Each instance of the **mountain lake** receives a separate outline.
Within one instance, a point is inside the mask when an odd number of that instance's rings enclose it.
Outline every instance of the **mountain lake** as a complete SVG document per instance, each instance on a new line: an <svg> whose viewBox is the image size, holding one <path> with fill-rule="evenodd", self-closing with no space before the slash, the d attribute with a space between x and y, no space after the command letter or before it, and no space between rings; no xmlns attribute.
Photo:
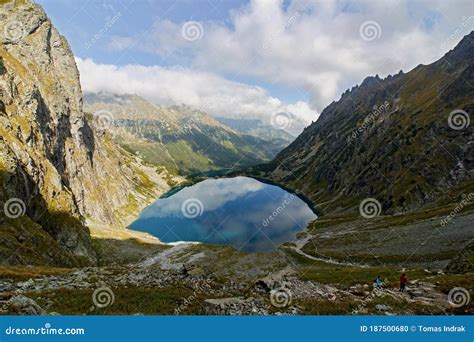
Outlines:
<svg viewBox="0 0 474 342"><path fill-rule="evenodd" d="M228 245L245 252L263 252L276 250L280 244L294 240L297 233L306 229L308 223L317 218L316 214L305 201L296 194L287 191L275 185L271 185L252 178L243 177L208 179L162 196L142 211L137 220L132 223L128 228L135 230L149 233L166 243L185 241L200 242L214 244Z"/></svg>

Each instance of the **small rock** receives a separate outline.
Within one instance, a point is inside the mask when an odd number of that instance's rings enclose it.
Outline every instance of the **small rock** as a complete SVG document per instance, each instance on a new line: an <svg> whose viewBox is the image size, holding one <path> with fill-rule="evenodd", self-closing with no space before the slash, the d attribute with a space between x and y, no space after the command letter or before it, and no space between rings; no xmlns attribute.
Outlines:
<svg viewBox="0 0 474 342"><path fill-rule="evenodd" d="M350 286L349 291L352 295L353 294L361 296L365 294L366 291L365 291L363 286L359 284L356 285L351 287Z"/></svg>
<svg viewBox="0 0 474 342"><path fill-rule="evenodd" d="M23 289L25 289L31 287L34 283L35 282L31 279L27 280L29 281L21 282L17 283L17 287Z"/></svg>
<svg viewBox="0 0 474 342"><path fill-rule="evenodd" d="M375 306L376 310L380 311L384 311L392 309L387 305L382 304L378 304L376 305Z"/></svg>
<svg viewBox="0 0 474 342"><path fill-rule="evenodd" d="M199 267L195 267L188 271L188 274L194 277L204 276L205 275L205 271L203 269Z"/></svg>
<svg viewBox="0 0 474 342"><path fill-rule="evenodd" d="M15 294L12 292L0 292L0 300L7 300L13 296Z"/></svg>
<svg viewBox="0 0 474 342"><path fill-rule="evenodd" d="M46 311L44 310L32 299L22 295L18 295L11 298L10 303L11 301L10 307L12 310L18 312L23 315L46 315Z"/></svg>

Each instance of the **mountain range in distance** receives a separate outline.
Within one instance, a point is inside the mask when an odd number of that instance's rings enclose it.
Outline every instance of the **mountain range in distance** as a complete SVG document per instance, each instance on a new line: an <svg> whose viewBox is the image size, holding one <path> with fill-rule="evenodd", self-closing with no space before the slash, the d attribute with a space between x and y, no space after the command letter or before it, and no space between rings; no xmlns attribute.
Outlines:
<svg viewBox="0 0 474 342"><path fill-rule="evenodd" d="M146 162L156 166L163 167L175 174L187 175L211 170L228 169L237 169L269 161L295 138L291 135L270 125L264 125L260 120L231 119L215 118L202 111L191 108L185 105L165 107L156 105L137 95L121 95L101 93L86 93L83 97L85 111L93 115L99 126L109 129L115 141L128 151L139 156Z"/></svg>

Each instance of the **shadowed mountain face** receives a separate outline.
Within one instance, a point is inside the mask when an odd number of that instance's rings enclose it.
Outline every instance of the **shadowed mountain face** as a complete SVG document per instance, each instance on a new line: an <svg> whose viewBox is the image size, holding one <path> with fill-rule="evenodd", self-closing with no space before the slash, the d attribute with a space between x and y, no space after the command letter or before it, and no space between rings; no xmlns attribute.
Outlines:
<svg viewBox="0 0 474 342"><path fill-rule="evenodd" d="M382 79L377 76L367 78L359 85L345 92L339 101L331 103L322 113L318 121L306 128L302 134L270 163L254 168L249 172L299 189L315 202L330 211L337 208L349 208L359 204L358 198L374 197L381 201L385 214L415 209L428 203L442 201L454 187L472 188L474 159L473 140L473 125L466 123L474 110L474 32L462 39L457 47L433 64L419 66L407 73L402 73Z"/></svg>
<svg viewBox="0 0 474 342"><path fill-rule="evenodd" d="M132 202L137 210L149 200L169 187L153 170L147 169L133 156L111 144L108 133L90 123L82 110L81 87L74 57L66 40L54 27L42 9L31 1L11 2L2 3L0 10L0 28L14 20L20 28L2 36L0 42L0 202L2 210L0 218L0 264L34 264L77 265L96 261L88 230L85 225L86 219L107 224L120 224L126 221L127 213L120 214Z"/></svg>
<svg viewBox="0 0 474 342"><path fill-rule="evenodd" d="M146 161L157 166L163 166L175 173L187 174L210 170L228 168L237 168L257 164L273 158L278 151L282 142L266 139L261 139L253 135L240 133L214 119L205 113L185 106L162 107L151 104L141 97L134 95L114 95L102 94L88 94L84 95L85 109L99 118L104 117L110 120L110 127L115 136L115 141L129 151L142 157Z"/></svg>

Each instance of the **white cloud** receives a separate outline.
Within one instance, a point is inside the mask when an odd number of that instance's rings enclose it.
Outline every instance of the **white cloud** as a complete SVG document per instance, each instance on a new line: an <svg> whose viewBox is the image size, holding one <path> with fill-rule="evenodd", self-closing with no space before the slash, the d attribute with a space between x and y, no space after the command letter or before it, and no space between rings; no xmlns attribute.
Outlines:
<svg viewBox="0 0 474 342"><path fill-rule="evenodd" d="M199 198L204 210L209 211L213 211L224 206L228 203L248 194L260 191L264 188L264 184L258 181L244 177L236 177L231 179L225 179L207 180L201 183L183 189L171 197L161 199L153 204L143 211L140 218L144 219L154 217L165 217L173 215L182 216L182 203L189 199Z"/></svg>
<svg viewBox="0 0 474 342"><path fill-rule="evenodd" d="M166 68L158 66L127 65L121 66L98 64L90 59L75 58L80 72L83 91L88 92L105 92L119 94L137 94L157 104L164 105L186 104L192 107L200 109L215 116L259 118L270 124L272 114L283 111L291 112L294 116L290 126L285 128L293 134L297 134L310 122L317 119L317 112L311 109L307 103L302 101L292 104L286 104L276 98L270 96L263 88L230 81L213 73L181 68Z"/></svg>
<svg viewBox="0 0 474 342"><path fill-rule="evenodd" d="M252 0L247 4L231 11L226 21L208 21L200 23L203 30L195 40L184 39L182 31L183 22L175 22L168 19L156 19L151 29L138 34L113 38L107 47L117 50L143 51L160 56L160 61L188 66L185 68L169 68L157 66L126 65L118 67L113 65L97 64L91 59L78 60L84 90L120 93L135 93L159 104L169 105L185 103L216 116L261 118L270 123L272 114L287 111L293 113L291 126L287 130L294 134L299 132L307 124L317 119L319 112L348 88L360 83L367 76L378 74L382 77L411 69L420 63L427 64L438 59L474 28L472 0L457 0L454 5L444 0L392 0L324 1L304 0L280 1ZM300 90L307 102L285 103L261 87L239 83L236 79L255 80L256 84L274 84L276 89L293 89L291 96ZM360 31L361 24L370 21L376 22L380 29L375 39L362 39Z"/></svg>
<svg viewBox="0 0 474 342"><path fill-rule="evenodd" d="M252 0L248 5L231 12L230 25L214 22L202 22L204 30L202 39L190 43L180 36L182 23L156 19L153 29L144 36L117 37L111 47L123 49L133 44L139 49L158 54L163 58L185 63L194 68L228 76L243 75L308 92L311 98L311 107L320 111L330 102L337 99L344 90L360 82L367 76L377 74L383 77L401 70L407 71L420 63L427 64L439 58L474 28L474 20L470 21L454 39L449 38L465 20L474 14L471 0L459 0L454 3L443 0L418 1L388 0L333 1L293 0L283 7L283 1ZM376 21L381 27L380 37L370 41L361 38L359 28L365 21ZM229 107L242 98L237 95ZM264 90L252 90L256 93Z"/></svg>

